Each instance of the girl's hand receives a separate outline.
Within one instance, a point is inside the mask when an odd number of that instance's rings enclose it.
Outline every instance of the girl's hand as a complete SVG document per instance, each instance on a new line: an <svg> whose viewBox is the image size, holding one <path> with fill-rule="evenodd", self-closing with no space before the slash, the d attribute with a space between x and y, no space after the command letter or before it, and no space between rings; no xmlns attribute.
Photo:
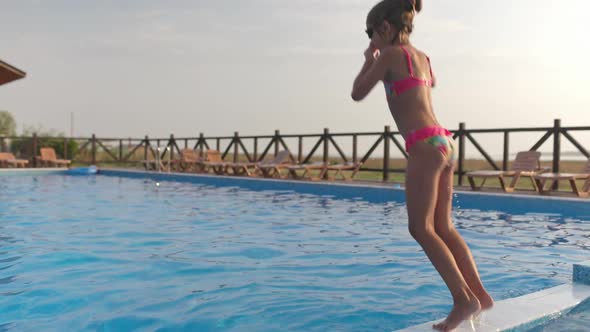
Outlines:
<svg viewBox="0 0 590 332"><path fill-rule="evenodd" d="M380 53L379 49L375 48L371 43L368 48L364 51L365 61L371 63L373 62L379 57Z"/></svg>

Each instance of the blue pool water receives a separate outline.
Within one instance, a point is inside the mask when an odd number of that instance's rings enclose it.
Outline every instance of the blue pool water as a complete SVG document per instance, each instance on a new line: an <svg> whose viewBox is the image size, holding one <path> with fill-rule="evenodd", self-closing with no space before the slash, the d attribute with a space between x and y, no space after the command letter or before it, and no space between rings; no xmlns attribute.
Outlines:
<svg viewBox="0 0 590 332"><path fill-rule="evenodd" d="M444 317L450 308L451 299L439 276L407 231L406 213L401 191L383 190L360 196L340 187L302 185L262 186L254 182L234 186L209 180L198 183L163 180L158 188L152 179L106 176L23 175L0 177L0 331L389 331ZM507 205L501 198L457 196L455 216L457 226L472 248L485 284L497 300L518 296L571 281L571 263L587 260L590 247L590 214L584 206L563 202L548 204L510 199ZM547 210L553 204L557 213Z"/></svg>

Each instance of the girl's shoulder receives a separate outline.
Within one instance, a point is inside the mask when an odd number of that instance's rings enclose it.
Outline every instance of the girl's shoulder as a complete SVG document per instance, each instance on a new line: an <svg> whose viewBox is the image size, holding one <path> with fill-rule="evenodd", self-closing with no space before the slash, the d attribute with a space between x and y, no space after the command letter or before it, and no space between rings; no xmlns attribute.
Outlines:
<svg viewBox="0 0 590 332"><path fill-rule="evenodd" d="M391 45L381 50L381 54L386 55L396 56L397 55L401 55L405 56L405 52L407 51L408 53L413 54L420 56L427 56L427 54L423 51L411 45Z"/></svg>

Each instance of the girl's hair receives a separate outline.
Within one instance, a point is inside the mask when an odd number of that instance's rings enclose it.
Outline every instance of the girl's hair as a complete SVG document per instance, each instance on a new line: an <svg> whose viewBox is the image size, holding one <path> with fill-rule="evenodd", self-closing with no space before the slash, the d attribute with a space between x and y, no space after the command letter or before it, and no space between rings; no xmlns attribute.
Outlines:
<svg viewBox="0 0 590 332"><path fill-rule="evenodd" d="M398 30L398 34L392 41L399 39L401 43L407 43L412 32L413 28L413 20L416 13L421 11L422 7L422 0L382 0L372 8L367 17L367 24L369 27L376 28L385 21L389 22L394 27Z"/></svg>

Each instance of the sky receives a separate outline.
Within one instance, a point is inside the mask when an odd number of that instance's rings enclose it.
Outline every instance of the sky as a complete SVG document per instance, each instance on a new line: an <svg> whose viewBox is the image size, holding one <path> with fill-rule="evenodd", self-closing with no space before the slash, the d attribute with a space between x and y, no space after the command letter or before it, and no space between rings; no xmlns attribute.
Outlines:
<svg viewBox="0 0 590 332"><path fill-rule="evenodd" d="M360 0L101 0L0 0L0 59L27 72L27 78L0 87L0 109L13 113L19 127L40 125L70 134L70 120L73 113L75 136L124 137L165 136L232 135L236 131L243 135L272 134L277 129L286 134L320 133L327 127L332 132L380 132L385 125L395 126L387 108L383 87L376 87L365 101L356 104L350 97L352 82L361 66L368 40L364 32L366 14L375 2ZM518 0L425 0L422 12L416 16L412 44L430 55L438 85L433 91L435 112L443 125L454 130L461 121L471 128L551 126L557 117L567 126L589 126L590 46L583 31L590 31L590 1Z"/></svg>

